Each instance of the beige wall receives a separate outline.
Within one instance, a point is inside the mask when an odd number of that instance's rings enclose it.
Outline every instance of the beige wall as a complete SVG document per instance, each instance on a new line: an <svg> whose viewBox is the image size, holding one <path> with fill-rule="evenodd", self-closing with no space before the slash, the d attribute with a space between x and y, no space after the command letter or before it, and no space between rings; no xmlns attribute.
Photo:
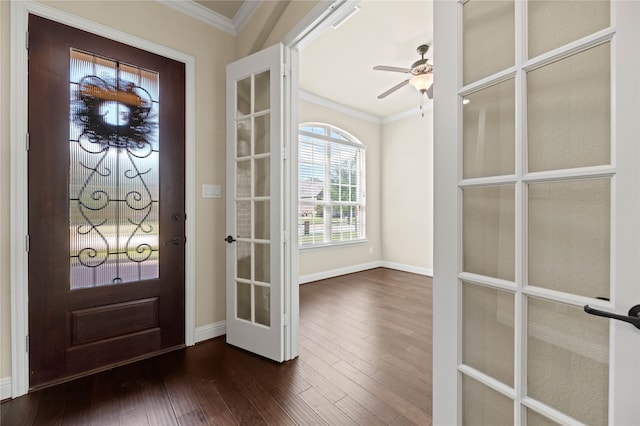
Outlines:
<svg viewBox="0 0 640 426"><path fill-rule="evenodd" d="M386 124L382 127L382 159L381 163L382 217L382 259L388 262L428 269L433 269L433 253L432 249L433 233L433 111L428 109L422 117L417 113L406 118Z"/></svg>
<svg viewBox="0 0 640 426"><path fill-rule="evenodd" d="M318 2L287 2L281 16L266 23L262 18L269 15L268 11L277 6L276 2L262 5L243 33L236 37L152 1L65 1L43 2L49 6L194 56L196 65L195 146L195 214L196 240L195 245L196 313L196 327L225 320L225 246L222 242L225 231L225 200L199 198L201 184L206 183L225 185L225 77L227 64L253 50L253 46L263 47L267 38L286 34ZM1 143L0 148L0 229L2 237L0 248L0 292L1 296L0 355L0 378L11 376L10 287L9 220L10 190L9 151L10 145L8 120L9 102L8 89L9 85L10 19L9 2L0 1L0 50L2 57L0 80Z"/></svg>
<svg viewBox="0 0 640 426"><path fill-rule="evenodd" d="M366 158L366 230L367 242L337 246L312 248L300 250L299 271L300 276L318 273L381 260L382 251L380 206L381 198L380 176L382 136L381 125L352 117L328 108L306 102L300 100L299 107L299 122L320 122L333 125L342 129L356 137L367 147Z"/></svg>
<svg viewBox="0 0 640 426"><path fill-rule="evenodd" d="M260 2L262 3L237 37L236 46L237 57L239 58L258 51L281 41L305 15L321 2L317 0L294 1L286 0L267 0Z"/></svg>

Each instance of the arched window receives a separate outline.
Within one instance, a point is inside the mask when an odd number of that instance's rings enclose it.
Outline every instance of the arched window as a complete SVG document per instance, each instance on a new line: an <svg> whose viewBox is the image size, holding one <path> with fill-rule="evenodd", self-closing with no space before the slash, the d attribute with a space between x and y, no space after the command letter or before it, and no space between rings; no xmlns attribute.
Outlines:
<svg viewBox="0 0 640 426"><path fill-rule="evenodd" d="M365 239L365 147L354 137L346 132L331 125L316 123L304 123L299 126L299 142L298 151L299 155L298 210L298 238L300 247L337 244Z"/></svg>

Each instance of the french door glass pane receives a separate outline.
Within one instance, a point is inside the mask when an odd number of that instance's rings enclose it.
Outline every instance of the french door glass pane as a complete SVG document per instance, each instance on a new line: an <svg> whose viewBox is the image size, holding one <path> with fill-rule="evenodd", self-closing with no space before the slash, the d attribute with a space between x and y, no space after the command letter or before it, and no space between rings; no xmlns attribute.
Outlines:
<svg viewBox="0 0 640 426"><path fill-rule="evenodd" d="M244 157L250 155L251 138L252 128L250 119L243 119L245 120L240 120L236 123L237 139L237 157Z"/></svg>
<svg viewBox="0 0 640 426"><path fill-rule="evenodd" d="M611 159L610 139L611 135L610 58L610 44L606 43L533 70L527 74L527 112L528 170L533 172L610 164Z"/></svg>
<svg viewBox="0 0 640 426"><path fill-rule="evenodd" d="M247 280L251 280L251 265L252 261L251 250L251 243L246 242L242 241L236 241L237 253L237 277L241 279Z"/></svg>
<svg viewBox="0 0 640 426"><path fill-rule="evenodd" d="M251 113L251 77L249 77L236 82L237 86L236 85L237 93L237 116L245 116Z"/></svg>
<svg viewBox="0 0 640 426"><path fill-rule="evenodd" d="M505 396L469 377L463 374L462 377L462 425L470 425L514 426L514 416L513 401Z"/></svg>
<svg viewBox="0 0 640 426"><path fill-rule="evenodd" d="M271 275L271 199L271 175L270 100L270 72L266 71L251 76L237 82L236 141L236 225L237 286L236 317L269 327L271 323L270 287Z"/></svg>
<svg viewBox="0 0 640 426"><path fill-rule="evenodd" d="M256 323L267 326L270 326L270 288L264 286L256 285L255 288L256 305L255 310L255 319Z"/></svg>
<svg viewBox="0 0 640 426"><path fill-rule="evenodd" d="M246 320L251 322L251 285L246 283L241 282L237 282L237 292L236 296L237 302L237 318Z"/></svg>
<svg viewBox="0 0 640 426"><path fill-rule="evenodd" d="M251 163L250 159L245 161L237 161L236 166L236 196L240 198L245 198L251 196L251 182L250 178L251 174Z"/></svg>
<svg viewBox="0 0 640 426"><path fill-rule="evenodd" d="M576 0L568 1L546 0L529 0L528 5L528 49L530 58L534 57L608 27L610 22L610 0Z"/></svg>
<svg viewBox="0 0 640 426"><path fill-rule="evenodd" d="M483 0L471 0L463 4L463 44L462 48L463 62L463 83L467 84L514 65L515 61L515 14L514 1L510 0L487 1Z"/></svg>
<svg viewBox="0 0 640 426"><path fill-rule="evenodd" d="M609 297L610 279L610 209L611 187L609 178L558 181L528 184L528 284L588 297Z"/></svg>
<svg viewBox="0 0 640 426"><path fill-rule="evenodd" d="M255 221L255 238L268 240L270 237L270 201L255 201L255 215L254 219Z"/></svg>
<svg viewBox="0 0 640 426"><path fill-rule="evenodd" d="M262 196L266 196L270 195L270 160L269 156L264 158L256 159L254 162L255 167L254 172L254 193L256 197Z"/></svg>
<svg viewBox="0 0 640 426"><path fill-rule="evenodd" d="M526 387L528 395L586 424L599 425L606 425L608 417L609 343L609 321L604 318L586 315L581 308L535 298L528 298L527 335L527 376Z"/></svg>
<svg viewBox="0 0 640 426"><path fill-rule="evenodd" d="M527 420L527 426L560 426L559 424L552 420L545 417L533 410L527 408L526 412Z"/></svg>
<svg viewBox="0 0 640 426"><path fill-rule="evenodd" d="M251 238L251 226L252 214L251 201L246 200L244 201L237 201L236 204L237 208L236 215L236 238L245 238L243 239Z"/></svg>
<svg viewBox="0 0 640 426"><path fill-rule="evenodd" d="M515 82L512 78L464 97L463 118L463 177L467 178L506 175L515 173Z"/></svg>
<svg viewBox="0 0 640 426"><path fill-rule="evenodd" d="M258 113L264 111L268 111L270 108L270 71L268 70L254 76L255 92L255 104L252 112Z"/></svg>
<svg viewBox="0 0 640 426"><path fill-rule="evenodd" d="M270 149L270 114L266 114L259 116L255 117L255 147L254 147L256 155L268 153Z"/></svg>
<svg viewBox="0 0 640 426"><path fill-rule="evenodd" d="M463 271L513 281L515 276L515 189L514 185L471 188L464 188L463 193Z"/></svg>
<svg viewBox="0 0 640 426"><path fill-rule="evenodd" d="M463 356L463 363L495 378L510 386L514 385L513 375L514 369L514 295L511 293L463 281L462 288L462 310L464 314L462 324Z"/></svg>
<svg viewBox="0 0 640 426"><path fill-rule="evenodd" d="M158 278L159 237L159 151L158 116L159 74L154 72L70 48L70 120L69 153L70 289L76 289Z"/></svg>
<svg viewBox="0 0 640 426"><path fill-rule="evenodd" d="M254 245L255 249L255 281L258 281L262 283L270 283L270 264L271 260L270 255L270 244L259 244L257 243Z"/></svg>

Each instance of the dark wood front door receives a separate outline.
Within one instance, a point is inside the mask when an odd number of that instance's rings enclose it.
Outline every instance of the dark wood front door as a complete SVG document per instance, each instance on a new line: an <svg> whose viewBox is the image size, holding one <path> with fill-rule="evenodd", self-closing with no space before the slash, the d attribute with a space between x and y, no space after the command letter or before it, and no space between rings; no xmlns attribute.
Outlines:
<svg viewBox="0 0 640 426"><path fill-rule="evenodd" d="M184 345L184 285L185 205L184 192L185 124L185 64L32 15L29 19L29 184L29 324L30 388L38 387Z"/></svg>

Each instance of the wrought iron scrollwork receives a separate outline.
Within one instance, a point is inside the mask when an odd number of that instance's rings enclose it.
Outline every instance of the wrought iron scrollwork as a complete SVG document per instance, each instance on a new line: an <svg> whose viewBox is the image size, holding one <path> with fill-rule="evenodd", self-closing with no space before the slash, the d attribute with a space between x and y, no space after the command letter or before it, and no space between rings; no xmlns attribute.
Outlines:
<svg viewBox="0 0 640 426"><path fill-rule="evenodd" d="M80 173L82 182L71 195L71 215L75 215L82 223L72 228L84 246L72 249L72 256L80 266L94 270L100 267L106 267L110 278L104 278L104 269L100 271L101 279L95 279L91 286L118 283L140 279L139 269L134 274L135 264L140 265L147 261L159 250L157 218L158 205L157 182L150 182L149 178L157 178L158 152L149 137L158 127L152 113L153 100L148 91L132 82L119 79L111 80L89 75L79 79L74 118L81 132L77 142L77 163L71 165L72 172Z"/></svg>

